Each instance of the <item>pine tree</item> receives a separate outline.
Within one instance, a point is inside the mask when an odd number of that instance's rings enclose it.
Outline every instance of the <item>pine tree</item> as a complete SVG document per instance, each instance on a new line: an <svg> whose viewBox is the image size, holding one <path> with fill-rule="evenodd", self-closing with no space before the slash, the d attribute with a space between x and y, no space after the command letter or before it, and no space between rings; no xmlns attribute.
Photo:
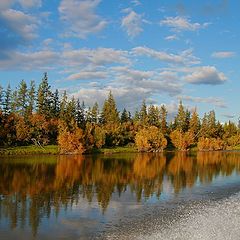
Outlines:
<svg viewBox="0 0 240 240"><path fill-rule="evenodd" d="M111 92L110 92L108 96L108 99L105 100L102 111L101 116L101 121L103 124L110 123L118 123L119 121L119 112L118 112L114 98Z"/></svg>
<svg viewBox="0 0 240 240"><path fill-rule="evenodd" d="M60 106L59 93L58 89L56 89L53 96L54 96L53 99L53 116L56 118L58 118L60 113Z"/></svg>
<svg viewBox="0 0 240 240"><path fill-rule="evenodd" d="M0 84L0 112L2 110L3 102L3 97L4 93L3 88Z"/></svg>
<svg viewBox="0 0 240 240"><path fill-rule="evenodd" d="M196 138L199 136L197 136L199 132L200 128L200 122L196 108L195 108L191 116L189 124L189 131L193 133L194 137Z"/></svg>
<svg viewBox="0 0 240 240"><path fill-rule="evenodd" d="M47 73L45 73L41 83L40 84L38 90L38 106L38 113L43 115L48 118L54 117L53 116L53 95L50 89L52 89L51 88L48 82L48 78Z"/></svg>
<svg viewBox="0 0 240 240"><path fill-rule="evenodd" d="M97 101L93 106L92 109L91 107L88 113L88 120L86 120L92 123L98 123L99 113L99 109Z"/></svg>
<svg viewBox="0 0 240 240"><path fill-rule="evenodd" d="M60 115L59 115L61 120L62 120L66 122L67 121L66 114L67 100L68 102L67 96L66 89L63 93L62 100L61 98L60 105Z"/></svg>
<svg viewBox="0 0 240 240"><path fill-rule="evenodd" d="M86 125L85 112L85 104L83 101L81 105L79 98L77 101L76 110L76 119L78 126L79 127L83 129L84 129ZM89 114L90 109L88 112ZM90 118L89 121L91 121Z"/></svg>
<svg viewBox="0 0 240 240"><path fill-rule="evenodd" d="M11 92L11 102L10 106L11 104L10 112L15 113L17 112L18 108L18 91L16 90L12 91Z"/></svg>
<svg viewBox="0 0 240 240"><path fill-rule="evenodd" d="M148 122L150 126L154 126L159 127L160 125L160 113L158 107L154 106L155 105L150 105L148 111Z"/></svg>
<svg viewBox="0 0 240 240"><path fill-rule="evenodd" d="M28 99L27 114L29 116L31 116L33 112L35 105L34 107L35 101L35 82L33 81L30 82L30 87L28 91Z"/></svg>
<svg viewBox="0 0 240 240"><path fill-rule="evenodd" d="M178 112L176 117L175 118L175 128L184 132L186 132L188 129L187 116L188 118L187 112L186 112L182 103L182 101L180 101L178 108Z"/></svg>
<svg viewBox="0 0 240 240"><path fill-rule="evenodd" d="M26 82L23 79L20 83L19 88L18 86L17 97L17 112L22 116L26 116L27 112L27 105L28 91Z"/></svg>
<svg viewBox="0 0 240 240"><path fill-rule="evenodd" d="M8 85L6 90L5 93L5 94L3 102L3 111L5 115L6 115L10 114L11 106L11 89L10 85Z"/></svg>
<svg viewBox="0 0 240 240"><path fill-rule="evenodd" d="M128 122L129 120L129 114L125 108L124 108L122 112L121 117L120 116L121 123Z"/></svg>
<svg viewBox="0 0 240 240"><path fill-rule="evenodd" d="M139 119L142 125L146 125L148 124L148 120L147 107L146 102L147 101L143 100L141 108L139 114Z"/></svg>
<svg viewBox="0 0 240 240"><path fill-rule="evenodd" d="M166 134L167 132L167 110L165 106L163 104L160 108L160 114L159 112L160 116L160 128L163 134Z"/></svg>

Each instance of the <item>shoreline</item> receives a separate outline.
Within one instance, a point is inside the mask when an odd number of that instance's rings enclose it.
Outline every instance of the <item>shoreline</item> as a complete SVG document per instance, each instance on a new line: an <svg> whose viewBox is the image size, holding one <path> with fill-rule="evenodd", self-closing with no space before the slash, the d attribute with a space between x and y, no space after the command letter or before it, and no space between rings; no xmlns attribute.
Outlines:
<svg viewBox="0 0 240 240"><path fill-rule="evenodd" d="M28 155L80 155L78 154L60 154L58 147L58 145L49 145L42 147L37 146L33 145L32 145L27 146L5 147L0 147L0 156L14 156L23 155L21 156ZM124 147L114 147L108 148L94 149L83 154L83 155L96 154L101 154L108 155L120 153L142 153L144 152L139 152L136 147L132 146L131 147L127 146L122 146ZM182 151L172 148L167 148L161 152L157 152L156 153L169 152L190 152L194 153L199 152L216 152L216 150L211 150L201 151L196 149L198 148L194 147L189 149L187 150L189 151ZM238 146L231 149L221 150L217 150L220 151L238 151L240 150L240 146ZM155 152L145 152L148 153L155 153Z"/></svg>

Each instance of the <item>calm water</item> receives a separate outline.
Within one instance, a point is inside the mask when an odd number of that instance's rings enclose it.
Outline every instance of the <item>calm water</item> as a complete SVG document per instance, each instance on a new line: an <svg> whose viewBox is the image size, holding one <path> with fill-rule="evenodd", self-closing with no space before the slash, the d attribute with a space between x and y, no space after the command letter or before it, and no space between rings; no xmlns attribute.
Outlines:
<svg viewBox="0 0 240 240"><path fill-rule="evenodd" d="M45 156L0 158L0 239L141 239L240 239L240 152L213 152L211 153L199 153L192 155L186 153L150 154L129 154L86 156Z"/></svg>

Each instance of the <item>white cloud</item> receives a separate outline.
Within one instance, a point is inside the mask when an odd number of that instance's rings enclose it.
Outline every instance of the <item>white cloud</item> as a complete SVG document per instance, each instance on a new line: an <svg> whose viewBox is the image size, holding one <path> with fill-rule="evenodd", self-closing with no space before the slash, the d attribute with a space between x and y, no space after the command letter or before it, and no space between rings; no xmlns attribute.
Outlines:
<svg viewBox="0 0 240 240"><path fill-rule="evenodd" d="M168 35L170 36L166 36L165 39L165 40L169 41L178 40L178 39L177 35Z"/></svg>
<svg viewBox="0 0 240 240"><path fill-rule="evenodd" d="M224 74L224 73L218 71L215 67L211 66L201 66L203 67L192 68L193 72L190 74L184 77L185 80L190 83L195 84L201 84L216 85L224 83L227 79L227 78Z"/></svg>
<svg viewBox="0 0 240 240"><path fill-rule="evenodd" d="M104 88L82 88L77 91L72 93L73 96L82 100L87 104L85 105L92 105L97 101L100 105L101 106L108 95L110 91L112 92L116 101L118 105L118 108L121 109L125 107L129 110L130 110L134 111L141 101L149 96L149 91L140 87L136 88L118 87L110 86L108 86Z"/></svg>
<svg viewBox="0 0 240 240"><path fill-rule="evenodd" d="M212 104L216 106L216 107L225 108L226 108L226 104L223 99L214 97L206 97L208 98L200 97L184 96L178 96L178 99L187 101L192 102L199 103L203 103Z"/></svg>
<svg viewBox="0 0 240 240"><path fill-rule="evenodd" d="M16 33L26 40L30 40L36 37L37 21L38 20L34 17L21 11L12 9L7 9L0 11L0 19L4 20L5 26L3 26L9 29L16 34Z"/></svg>
<svg viewBox="0 0 240 240"><path fill-rule="evenodd" d="M107 23L108 22L94 12L101 1L99 0L82 0L84 1L76 0L62 0L58 9L60 13L60 17L62 21L64 21L67 25L66 36L73 36L81 38L85 38L90 34L94 34L99 32L104 29Z"/></svg>
<svg viewBox="0 0 240 240"><path fill-rule="evenodd" d="M222 116L226 117L224 118L232 119L236 117L235 115L231 114L223 114Z"/></svg>
<svg viewBox="0 0 240 240"><path fill-rule="evenodd" d="M127 51L117 50L110 48L103 48L91 49L84 48L80 49L74 50L69 50L67 49L63 51L63 57L66 66L70 66L74 67L75 66L88 65L90 64L98 66L102 65L111 64L130 64L130 60L128 58L128 53Z"/></svg>
<svg viewBox="0 0 240 240"><path fill-rule="evenodd" d="M194 56L193 57L192 50L190 49L186 50L177 55L178 54L171 54L161 51L157 51L150 48L144 47L137 47L132 49L134 55L144 55L150 57L152 57L161 61L176 64L195 64L199 63L199 59Z"/></svg>
<svg viewBox="0 0 240 240"><path fill-rule="evenodd" d="M136 6L142 5L140 4L142 3L138 0L132 0L131 3L135 5Z"/></svg>
<svg viewBox="0 0 240 240"><path fill-rule="evenodd" d="M18 0L22 7L27 8L37 7L41 7L42 5L42 1L40 0Z"/></svg>
<svg viewBox="0 0 240 240"><path fill-rule="evenodd" d="M10 69L19 70L26 70L28 71L40 69L45 71L54 67L59 64L60 55L57 53L52 51L46 50L41 50L43 51L30 52L26 53L20 52L15 52L11 51L7 53L7 55L6 59L0 59L0 69L3 70L12 70Z"/></svg>
<svg viewBox="0 0 240 240"><path fill-rule="evenodd" d="M107 73L102 71L81 71L81 72L73 74L72 74L66 78L68 79L66 80L86 80L99 79L103 79L107 78Z"/></svg>
<svg viewBox="0 0 240 240"><path fill-rule="evenodd" d="M142 15L138 14L134 11L133 10L129 10L129 13L125 16L122 18L122 22L121 25L126 31L128 36L132 38L133 38L140 34L143 30L142 26L143 22Z"/></svg>
<svg viewBox="0 0 240 240"><path fill-rule="evenodd" d="M215 58L230 58L235 56L235 52L227 51L221 51L217 52L212 53L212 55L211 56Z"/></svg>
<svg viewBox="0 0 240 240"><path fill-rule="evenodd" d="M210 24L208 23L202 23L204 24L197 23L193 23L188 19L190 18L178 16L176 17L167 17L163 20L160 21L160 25L164 26L168 26L169 27L173 30L177 32L184 31L195 31L200 29L203 28L207 27Z"/></svg>
<svg viewBox="0 0 240 240"><path fill-rule="evenodd" d="M150 93L149 98L151 94L158 93L167 94L171 96L177 95L177 94L181 93L182 89L182 85L178 83L177 82L177 75L173 73L167 72L147 71L143 71L132 69L130 69L126 67L114 67L116 68L112 68L112 75L115 76L114 82L118 84L117 85L123 86L131 88L136 88L140 87L146 90Z"/></svg>

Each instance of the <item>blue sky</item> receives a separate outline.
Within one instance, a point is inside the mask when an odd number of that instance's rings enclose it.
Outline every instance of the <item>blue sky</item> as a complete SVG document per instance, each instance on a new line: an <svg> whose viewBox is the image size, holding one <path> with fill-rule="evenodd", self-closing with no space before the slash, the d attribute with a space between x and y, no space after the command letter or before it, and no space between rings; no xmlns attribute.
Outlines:
<svg viewBox="0 0 240 240"><path fill-rule="evenodd" d="M209 1L151 0L0 0L0 29L1 33L0 44L0 83L4 88L10 83L12 88L16 87L21 80L40 82L44 72L48 72L50 85L61 90L66 89L69 94L84 100L87 105L93 104L97 99L101 104L111 89L117 101L120 111L124 106L131 110L136 109L145 98L148 103L159 104L166 104L170 115L175 113L180 98L189 109L196 107L201 114L214 109L219 120L224 121L231 120L236 121L240 115L238 103L240 96L239 70L240 32L239 26L240 20L240 1L221 0Z"/></svg>

